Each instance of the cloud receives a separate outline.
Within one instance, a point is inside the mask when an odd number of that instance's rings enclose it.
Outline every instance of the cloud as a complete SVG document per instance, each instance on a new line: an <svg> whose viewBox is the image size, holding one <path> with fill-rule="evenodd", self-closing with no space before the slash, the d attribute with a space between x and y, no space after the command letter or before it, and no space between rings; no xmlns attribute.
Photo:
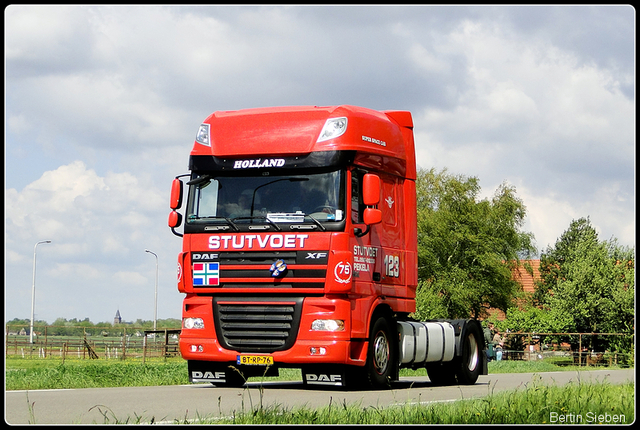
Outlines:
<svg viewBox="0 0 640 430"><path fill-rule="evenodd" d="M128 295L144 286L153 285L155 274L154 263L145 259L144 248L155 249L161 256L162 289L166 300L171 293L178 295L173 282L174 257L179 251L179 240L173 241L164 221L168 211L163 192L145 174L137 177L130 173L109 173L101 177L81 161L76 161L51 171L44 172L41 177L20 191L8 189L5 194L5 221L8 256L7 278L10 285L30 285L33 246L37 241L48 239L53 243L38 247L38 284L44 284L43 291L38 293L39 313L51 320L59 316L56 303L72 297L80 308L91 308L90 303L102 296L100 303L107 306L107 314L114 313L119 303L126 305L130 316L135 314L133 307L137 299L124 300ZM5 291L7 301L28 313L23 290L11 288Z"/></svg>
<svg viewBox="0 0 640 430"><path fill-rule="evenodd" d="M615 222L623 226L625 232L629 231L633 222L633 204L630 198L633 188L634 137L633 132L634 105L620 89L620 83L609 70L579 63L573 54L548 44L545 40L527 40L504 33L504 29L487 24L466 21L454 30L448 39L450 45L440 49L465 53L468 66L465 89L459 92L457 103L450 108L431 106L414 115L418 165L448 167L450 171L480 178L488 195L504 180L527 188L527 204L536 236L541 244L553 243L573 218L593 214L592 222L607 227L606 232L616 231ZM603 210L603 201L615 201L618 212ZM566 226L557 225L560 218Z"/></svg>
<svg viewBox="0 0 640 430"><path fill-rule="evenodd" d="M6 300L17 315L27 312L34 242L50 238L54 243L38 248L38 272L51 278L58 295L75 294L82 309L89 299L100 304L96 319L111 320L119 301L123 315L136 316L136 293L154 280L154 261L142 251L150 248L160 255L160 301L179 318L181 297L175 290L175 259L181 243L166 227L168 193L173 176L185 173L197 125L213 111L263 106L353 104L382 110L401 109L413 112L419 166L445 168L454 173L478 177L487 197L504 181L514 185L529 211L529 224L541 247L554 243L574 218L588 215L603 237L618 236L624 244L635 244L635 131L634 8L611 6L521 7L377 6L230 6L190 7L164 6L9 6L5 11L6 114L5 255L7 285ZM40 306L40 313L51 312L51 320L64 315ZM83 284L83 272L92 280Z"/></svg>

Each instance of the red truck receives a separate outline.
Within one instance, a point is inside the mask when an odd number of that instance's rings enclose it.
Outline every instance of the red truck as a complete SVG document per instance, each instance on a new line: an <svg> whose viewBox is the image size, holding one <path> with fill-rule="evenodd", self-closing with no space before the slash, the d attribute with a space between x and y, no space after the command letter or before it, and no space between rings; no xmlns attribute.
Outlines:
<svg viewBox="0 0 640 430"><path fill-rule="evenodd" d="M487 374L485 346L480 324L474 320L413 321L417 277L416 166L411 112L403 111L378 111L352 106L320 107L315 106L252 109L215 112L200 125L189 159L189 174L176 177L172 183L169 226L184 242L178 258L178 290L184 294L180 351L188 363L189 381L238 386L251 376L276 376L279 368L300 368L305 385L318 385L387 387L398 379L399 367L426 368L431 381L438 384L474 384L480 374ZM186 207L182 209L183 177L189 176ZM183 234L175 230L184 222Z"/></svg>

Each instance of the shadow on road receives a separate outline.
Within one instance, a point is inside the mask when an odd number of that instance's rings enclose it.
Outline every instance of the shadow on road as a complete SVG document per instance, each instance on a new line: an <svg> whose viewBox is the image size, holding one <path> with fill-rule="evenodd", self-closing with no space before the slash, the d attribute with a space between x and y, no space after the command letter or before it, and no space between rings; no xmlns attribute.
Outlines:
<svg viewBox="0 0 640 430"><path fill-rule="evenodd" d="M359 392L388 391L386 390L377 390L362 388L351 388L336 386L327 386L319 385L307 386L301 381L267 381L249 382L241 387L232 387L218 386L211 384L194 384L194 386L199 386L203 388L220 389L232 389L236 390L249 388L250 389L279 390L295 390L314 391L337 392ZM402 379L402 380L393 382L389 388L393 390L407 390L421 388L443 388L443 386L437 385L427 379L421 380L411 380ZM475 386L485 386L489 383L483 382L477 382Z"/></svg>

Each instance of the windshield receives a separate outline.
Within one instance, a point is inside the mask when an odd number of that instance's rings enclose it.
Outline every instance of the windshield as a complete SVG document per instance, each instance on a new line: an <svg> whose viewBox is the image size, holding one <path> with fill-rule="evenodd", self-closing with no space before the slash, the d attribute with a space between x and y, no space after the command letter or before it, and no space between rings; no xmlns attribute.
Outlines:
<svg viewBox="0 0 640 430"><path fill-rule="evenodd" d="M261 218L270 223L325 223L342 221L344 217L344 200L341 196L341 171L334 171L326 173L285 176L254 176L244 177L216 176L205 174L194 176L190 183L190 193L187 211L187 223L219 221L227 223L229 219L235 224L254 221Z"/></svg>

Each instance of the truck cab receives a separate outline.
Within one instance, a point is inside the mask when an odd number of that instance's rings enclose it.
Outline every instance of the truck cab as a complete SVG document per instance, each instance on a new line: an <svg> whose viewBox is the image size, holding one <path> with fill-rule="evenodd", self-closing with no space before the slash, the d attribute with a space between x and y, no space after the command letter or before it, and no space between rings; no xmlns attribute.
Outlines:
<svg viewBox="0 0 640 430"><path fill-rule="evenodd" d="M183 248L178 258L178 290L185 293L180 349L189 366L190 381L240 386L249 376L274 374L280 367L301 367L305 384L346 386L363 380L369 386L382 387L397 379L399 366L408 361L409 326L400 324L414 311L417 280L417 238L415 186L416 170L411 113L404 111L381 112L352 106L267 108L213 113L200 125L189 160L186 206L182 208L184 181L178 176L172 186L169 225L183 240ZM450 361L455 358L455 345L464 347L466 322L457 327L448 323L452 328L450 339L441 341L443 352L432 366L443 366L444 349L452 350ZM476 379L483 362L478 352L464 365ZM481 350L482 335L474 346ZM175 230L184 223L183 234Z"/></svg>

